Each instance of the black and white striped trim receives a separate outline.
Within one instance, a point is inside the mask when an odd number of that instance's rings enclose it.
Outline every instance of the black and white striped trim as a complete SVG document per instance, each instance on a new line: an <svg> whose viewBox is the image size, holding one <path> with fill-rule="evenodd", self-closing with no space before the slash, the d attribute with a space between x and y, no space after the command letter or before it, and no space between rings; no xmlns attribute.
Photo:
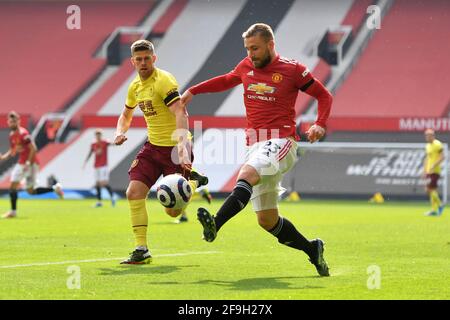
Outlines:
<svg viewBox="0 0 450 320"><path fill-rule="evenodd" d="M277 237L283 227L284 223L284 221L283 217L280 216L277 224L275 228L271 231L269 232L273 235Z"/></svg>
<svg viewBox="0 0 450 320"><path fill-rule="evenodd" d="M243 180L239 180L237 183L235 188L242 188L249 192L251 195L252 193L252 186L247 182Z"/></svg>

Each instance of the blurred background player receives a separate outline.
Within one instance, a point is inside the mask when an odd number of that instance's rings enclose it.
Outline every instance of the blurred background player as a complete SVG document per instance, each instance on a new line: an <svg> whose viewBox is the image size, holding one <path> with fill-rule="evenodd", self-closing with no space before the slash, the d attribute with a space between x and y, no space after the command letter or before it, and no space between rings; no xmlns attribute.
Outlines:
<svg viewBox="0 0 450 320"><path fill-rule="evenodd" d="M251 200L259 225L278 239L280 243L305 252L321 276L329 276L328 266L323 256L324 244L321 239L307 240L288 219L279 215L278 208L278 195L282 189L280 183L283 177L294 165L297 154L295 111L295 104L299 89L318 100L318 114L316 122L307 132L310 142L315 142L324 136L326 123L331 109L332 96L322 83L313 77L307 68L296 61L280 57L275 50L274 35L271 26L260 23L253 25L242 35L248 56L241 61L231 72L205 81L188 89L182 96L182 102L187 105L196 94L225 91L242 83L244 87L244 101L247 118L247 150L246 161L240 170L235 188L214 217L204 208L198 208L198 219L203 224L205 241L211 242L215 239L219 230L225 223L242 210Z"/></svg>
<svg viewBox="0 0 450 320"><path fill-rule="evenodd" d="M112 206L115 207L115 201L111 187L109 184L108 154L108 147L113 144L109 141L102 138L103 133L101 129L96 129L95 133L95 137L96 141L92 143L89 153L83 165L83 169L93 153L95 156L94 166L96 186L97 198L97 202L94 207L102 207L102 198L101 194L102 188L106 188L110 196Z"/></svg>
<svg viewBox="0 0 450 320"><path fill-rule="evenodd" d="M58 182L51 188L36 187L37 181L37 176L39 169L39 162L36 154L37 152L37 148L26 128L20 126L20 117L18 113L12 111L8 113L7 122L8 126L11 131L9 136L10 148L6 153L0 156L0 160L6 160L11 157L19 155L18 162L14 167L11 176L9 193L11 202L11 210L7 212L3 215L3 218L12 218L17 216L17 208L18 190L23 179L26 179L26 190L31 195L37 195L51 192L55 192L60 198L63 198L63 191L61 186Z"/></svg>
<svg viewBox="0 0 450 320"><path fill-rule="evenodd" d="M426 190L429 196L431 205L431 210L424 215L431 216L438 216L442 215L444 207L439 196L438 189L438 181L440 177L441 169L441 164L444 160L444 156L442 143L435 138L435 132L431 129L426 129L424 135L425 133L426 147L426 155L424 163L424 171L423 175L427 180Z"/></svg>
<svg viewBox="0 0 450 320"><path fill-rule="evenodd" d="M189 180L193 192L197 187L208 184L208 179L195 172L191 172L191 165L193 156L190 135L188 128L188 116L185 106L181 104L177 81L172 74L154 66L156 59L153 43L146 40L138 40L131 45L131 62L138 74L129 86L125 106L118 120L114 143L119 146L127 140L126 133L130 127L135 108L139 107L144 115L148 130L148 139L137 155L129 170L129 183L126 193L130 209L132 226L135 237L136 247L128 259L121 262L123 264L145 264L151 262L151 255L148 249L147 238L148 217L146 207L146 200L150 189L156 182L161 175L179 173ZM166 208L166 213L175 218L181 214L182 209L176 210Z"/></svg>

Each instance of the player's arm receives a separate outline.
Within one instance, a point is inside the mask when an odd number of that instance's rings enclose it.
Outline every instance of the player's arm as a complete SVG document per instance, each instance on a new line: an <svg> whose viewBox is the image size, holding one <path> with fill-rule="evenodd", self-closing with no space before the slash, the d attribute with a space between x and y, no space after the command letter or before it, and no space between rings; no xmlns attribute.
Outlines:
<svg viewBox="0 0 450 320"><path fill-rule="evenodd" d="M33 164L33 160L37 152L37 148L34 142L30 140L28 144L29 149L29 153L26 164L27 163L30 164Z"/></svg>
<svg viewBox="0 0 450 320"><path fill-rule="evenodd" d="M188 114L186 110L185 105L182 104L180 98L168 105L169 110L175 115L176 121L176 130L173 138L178 141L177 148L178 146L178 153L181 165L186 169L190 170L192 165L190 159L188 150L190 149L190 142L188 139Z"/></svg>
<svg viewBox="0 0 450 320"><path fill-rule="evenodd" d="M92 148L91 148L83 164L83 168L84 168L89 159L93 153L93 152Z"/></svg>
<svg viewBox="0 0 450 320"><path fill-rule="evenodd" d="M424 160L423 167L422 177L425 178L427 174L428 173L426 169L427 167L428 158L426 155Z"/></svg>
<svg viewBox="0 0 450 320"><path fill-rule="evenodd" d="M444 154L442 148L439 152L439 154L438 158L432 165L430 169L431 172L433 172L435 168L441 164L443 162L444 158Z"/></svg>
<svg viewBox="0 0 450 320"><path fill-rule="evenodd" d="M118 120L114 142L115 145L121 145L127 140L126 133L130 127L132 120L134 109L127 106L125 106Z"/></svg>
<svg viewBox="0 0 450 320"><path fill-rule="evenodd" d="M189 104L192 99L194 95L208 93L212 93L225 91L230 89L242 83L240 76L239 76L234 69L232 72L219 76L209 79L191 87L182 94L181 100L181 104L185 105Z"/></svg>
<svg viewBox="0 0 450 320"><path fill-rule="evenodd" d="M329 91L318 79L314 78L305 66L298 64L297 77L298 81L297 83L300 90L313 97L318 101L318 114L315 123L307 130L308 140L312 143L321 139L325 135L326 129L326 123L330 114L333 97Z"/></svg>
<svg viewBox="0 0 450 320"><path fill-rule="evenodd" d="M9 149L6 153L2 154L0 154L0 160L3 161L9 159L13 154L13 153L12 149Z"/></svg>

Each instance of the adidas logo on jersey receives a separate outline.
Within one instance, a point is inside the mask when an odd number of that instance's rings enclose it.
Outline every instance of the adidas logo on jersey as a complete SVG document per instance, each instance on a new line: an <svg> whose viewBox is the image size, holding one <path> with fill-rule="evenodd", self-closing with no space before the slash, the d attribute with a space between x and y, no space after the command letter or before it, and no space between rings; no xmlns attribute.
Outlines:
<svg viewBox="0 0 450 320"><path fill-rule="evenodd" d="M250 71L246 74L249 76L254 76L254 74L253 70Z"/></svg>

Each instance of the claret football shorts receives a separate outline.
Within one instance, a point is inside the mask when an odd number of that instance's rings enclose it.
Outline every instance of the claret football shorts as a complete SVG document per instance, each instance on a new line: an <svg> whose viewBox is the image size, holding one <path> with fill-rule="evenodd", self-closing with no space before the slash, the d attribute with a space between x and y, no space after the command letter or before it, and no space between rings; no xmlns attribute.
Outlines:
<svg viewBox="0 0 450 320"><path fill-rule="evenodd" d="M161 175L167 175L177 173L182 174L187 179L189 179L190 172L183 169L177 162L178 158L175 162L172 159L172 153L177 157L176 147L157 146L150 143L146 142L140 150L132 163L128 172L129 174L130 181L135 180L142 182L149 188L153 186ZM193 162L193 155L191 151L191 162Z"/></svg>

